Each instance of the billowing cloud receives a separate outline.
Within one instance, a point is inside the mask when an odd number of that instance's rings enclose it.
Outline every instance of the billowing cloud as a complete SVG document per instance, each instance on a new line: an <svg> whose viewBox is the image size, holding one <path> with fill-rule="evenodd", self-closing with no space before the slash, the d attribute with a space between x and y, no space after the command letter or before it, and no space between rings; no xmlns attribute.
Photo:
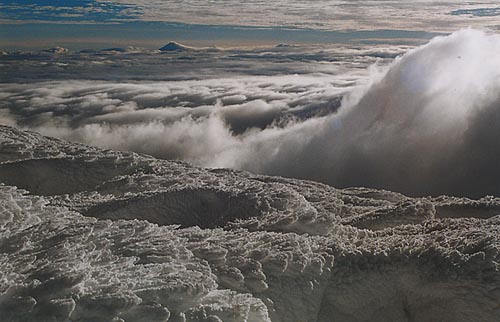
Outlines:
<svg viewBox="0 0 500 322"><path fill-rule="evenodd" d="M359 87L345 99L338 115L327 116L322 127L315 126L314 134L300 152L285 150L264 163L272 166L265 168L274 173L309 178L326 182L339 186L359 185L381 187L418 195L446 193L475 196L500 193L498 163L500 156L500 145L496 139L500 134L500 61L497 54L500 49L500 36L472 30L465 30L446 37L437 38L421 48L416 49L395 60L385 72L373 72L371 85Z"/></svg>
<svg viewBox="0 0 500 322"><path fill-rule="evenodd" d="M375 82L364 92L360 101L350 106L346 103L337 119L342 125L341 130L330 133L336 142L330 151L332 164L324 170L333 178L334 183L342 185L367 185L384 187L413 194L444 193L472 195L500 194L500 172L494 164L498 163L500 147L497 140L491 139L500 135L500 125L497 121L500 110L500 61L497 54L500 49L500 36L472 30L465 30L446 37L436 38L427 45L409 52L404 56L394 61L383 78Z"/></svg>
<svg viewBox="0 0 500 322"><path fill-rule="evenodd" d="M120 83L108 81L91 82L86 80L54 81L32 84L2 84L1 121L64 138L116 149L134 150L165 158L184 159L199 165L214 167L229 167L263 173L312 179L338 186L369 186L395 190L414 195L441 194L456 194L472 196L499 194L500 128L500 36L466 29L446 37L440 37L395 59L389 66L373 66L365 76L354 69L338 74L305 74L274 76L254 76L246 75L183 81Z"/></svg>

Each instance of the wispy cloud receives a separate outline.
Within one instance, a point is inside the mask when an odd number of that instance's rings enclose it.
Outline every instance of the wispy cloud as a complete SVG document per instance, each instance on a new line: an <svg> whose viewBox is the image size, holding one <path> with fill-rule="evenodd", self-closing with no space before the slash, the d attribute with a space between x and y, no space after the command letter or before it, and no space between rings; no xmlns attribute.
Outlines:
<svg viewBox="0 0 500 322"><path fill-rule="evenodd" d="M2 19L11 21L102 22L113 22L126 20L228 26L239 26L300 28L320 30L380 30L384 29L403 30L428 30L446 32L469 26L482 26L493 27L498 26L498 21L492 19L497 13L498 5L495 1L473 0L465 2L417 0L419 1L387 0L356 1L322 0L304 2L295 0L255 1L229 0L225 1L175 0L122 0L106 1L84 0L70 0L62 2L25 0L9 0L2 2Z"/></svg>
<svg viewBox="0 0 500 322"><path fill-rule="evenodd" d="M59 1L37 0L4 0L0 5L2 13L0 17L5 20L24 21L54 21L77 22L111 22L115 21L137 19L143 11L138 6L127 4L121 4L117 2L88 0L71 0Z"/></svg>

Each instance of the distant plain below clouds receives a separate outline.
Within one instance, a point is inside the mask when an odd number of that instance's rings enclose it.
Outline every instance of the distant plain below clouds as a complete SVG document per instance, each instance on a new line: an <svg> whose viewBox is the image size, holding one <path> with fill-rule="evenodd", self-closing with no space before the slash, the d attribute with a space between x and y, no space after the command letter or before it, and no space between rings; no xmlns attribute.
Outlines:
<svg viewBox="0 0 500 322"><path fill-rule="evenodd" d="M311 179L338 186L367 186L394 190L413 195L455 194L477 197L489 194L499 195L500 131L500 36L482 31L464 30L445 37L438 37L418 48L391 46L375 48L348 47L316 48L285 46L244 51L196 50L163 53L137 50L57 53L7 54L3 62L11 78L0 84L0 122L67 139L110 148L142 152L165 158L183 159L202 166L235 168L261 173ZM124 73L110 73L115 65Z"/></svg>

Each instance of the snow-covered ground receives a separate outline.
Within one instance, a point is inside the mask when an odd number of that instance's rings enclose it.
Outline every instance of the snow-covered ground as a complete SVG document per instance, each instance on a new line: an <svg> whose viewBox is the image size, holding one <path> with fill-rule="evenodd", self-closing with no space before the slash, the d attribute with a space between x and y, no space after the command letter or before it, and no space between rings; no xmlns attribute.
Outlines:
<svg viewBox="0 0 500 322"><path fill-rule="evenodd" d="M183 162L161 160L145 155L100 149L0 126L0 220L0 321L126 321L323 322L400 321L427 322L496 321L500 315L500 255L500 199L491 197L475 200L449 197L411 198L393 192L362 188L338 189L315 182L264 176L234 170L198 168Z"/></svg>

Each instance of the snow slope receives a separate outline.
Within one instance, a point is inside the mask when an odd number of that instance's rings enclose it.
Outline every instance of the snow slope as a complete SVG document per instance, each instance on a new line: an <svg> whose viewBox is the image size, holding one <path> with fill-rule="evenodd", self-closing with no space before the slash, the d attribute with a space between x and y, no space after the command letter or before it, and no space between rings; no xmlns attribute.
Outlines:
<svg viewBox="0 0 500 322"><path fill-rule="evenodd" d="M159 160L145 155L98 149L0 125L0 189L0 321L111 321L272 322L457 321L495 321L500 315L500 275L498 271L500 236L500 199L489 197L478 200L448 197L428 198L409 198L397 193L362 188L338 189L314 182L257 175L233 170L197 168L183 162Z"/></svg>

